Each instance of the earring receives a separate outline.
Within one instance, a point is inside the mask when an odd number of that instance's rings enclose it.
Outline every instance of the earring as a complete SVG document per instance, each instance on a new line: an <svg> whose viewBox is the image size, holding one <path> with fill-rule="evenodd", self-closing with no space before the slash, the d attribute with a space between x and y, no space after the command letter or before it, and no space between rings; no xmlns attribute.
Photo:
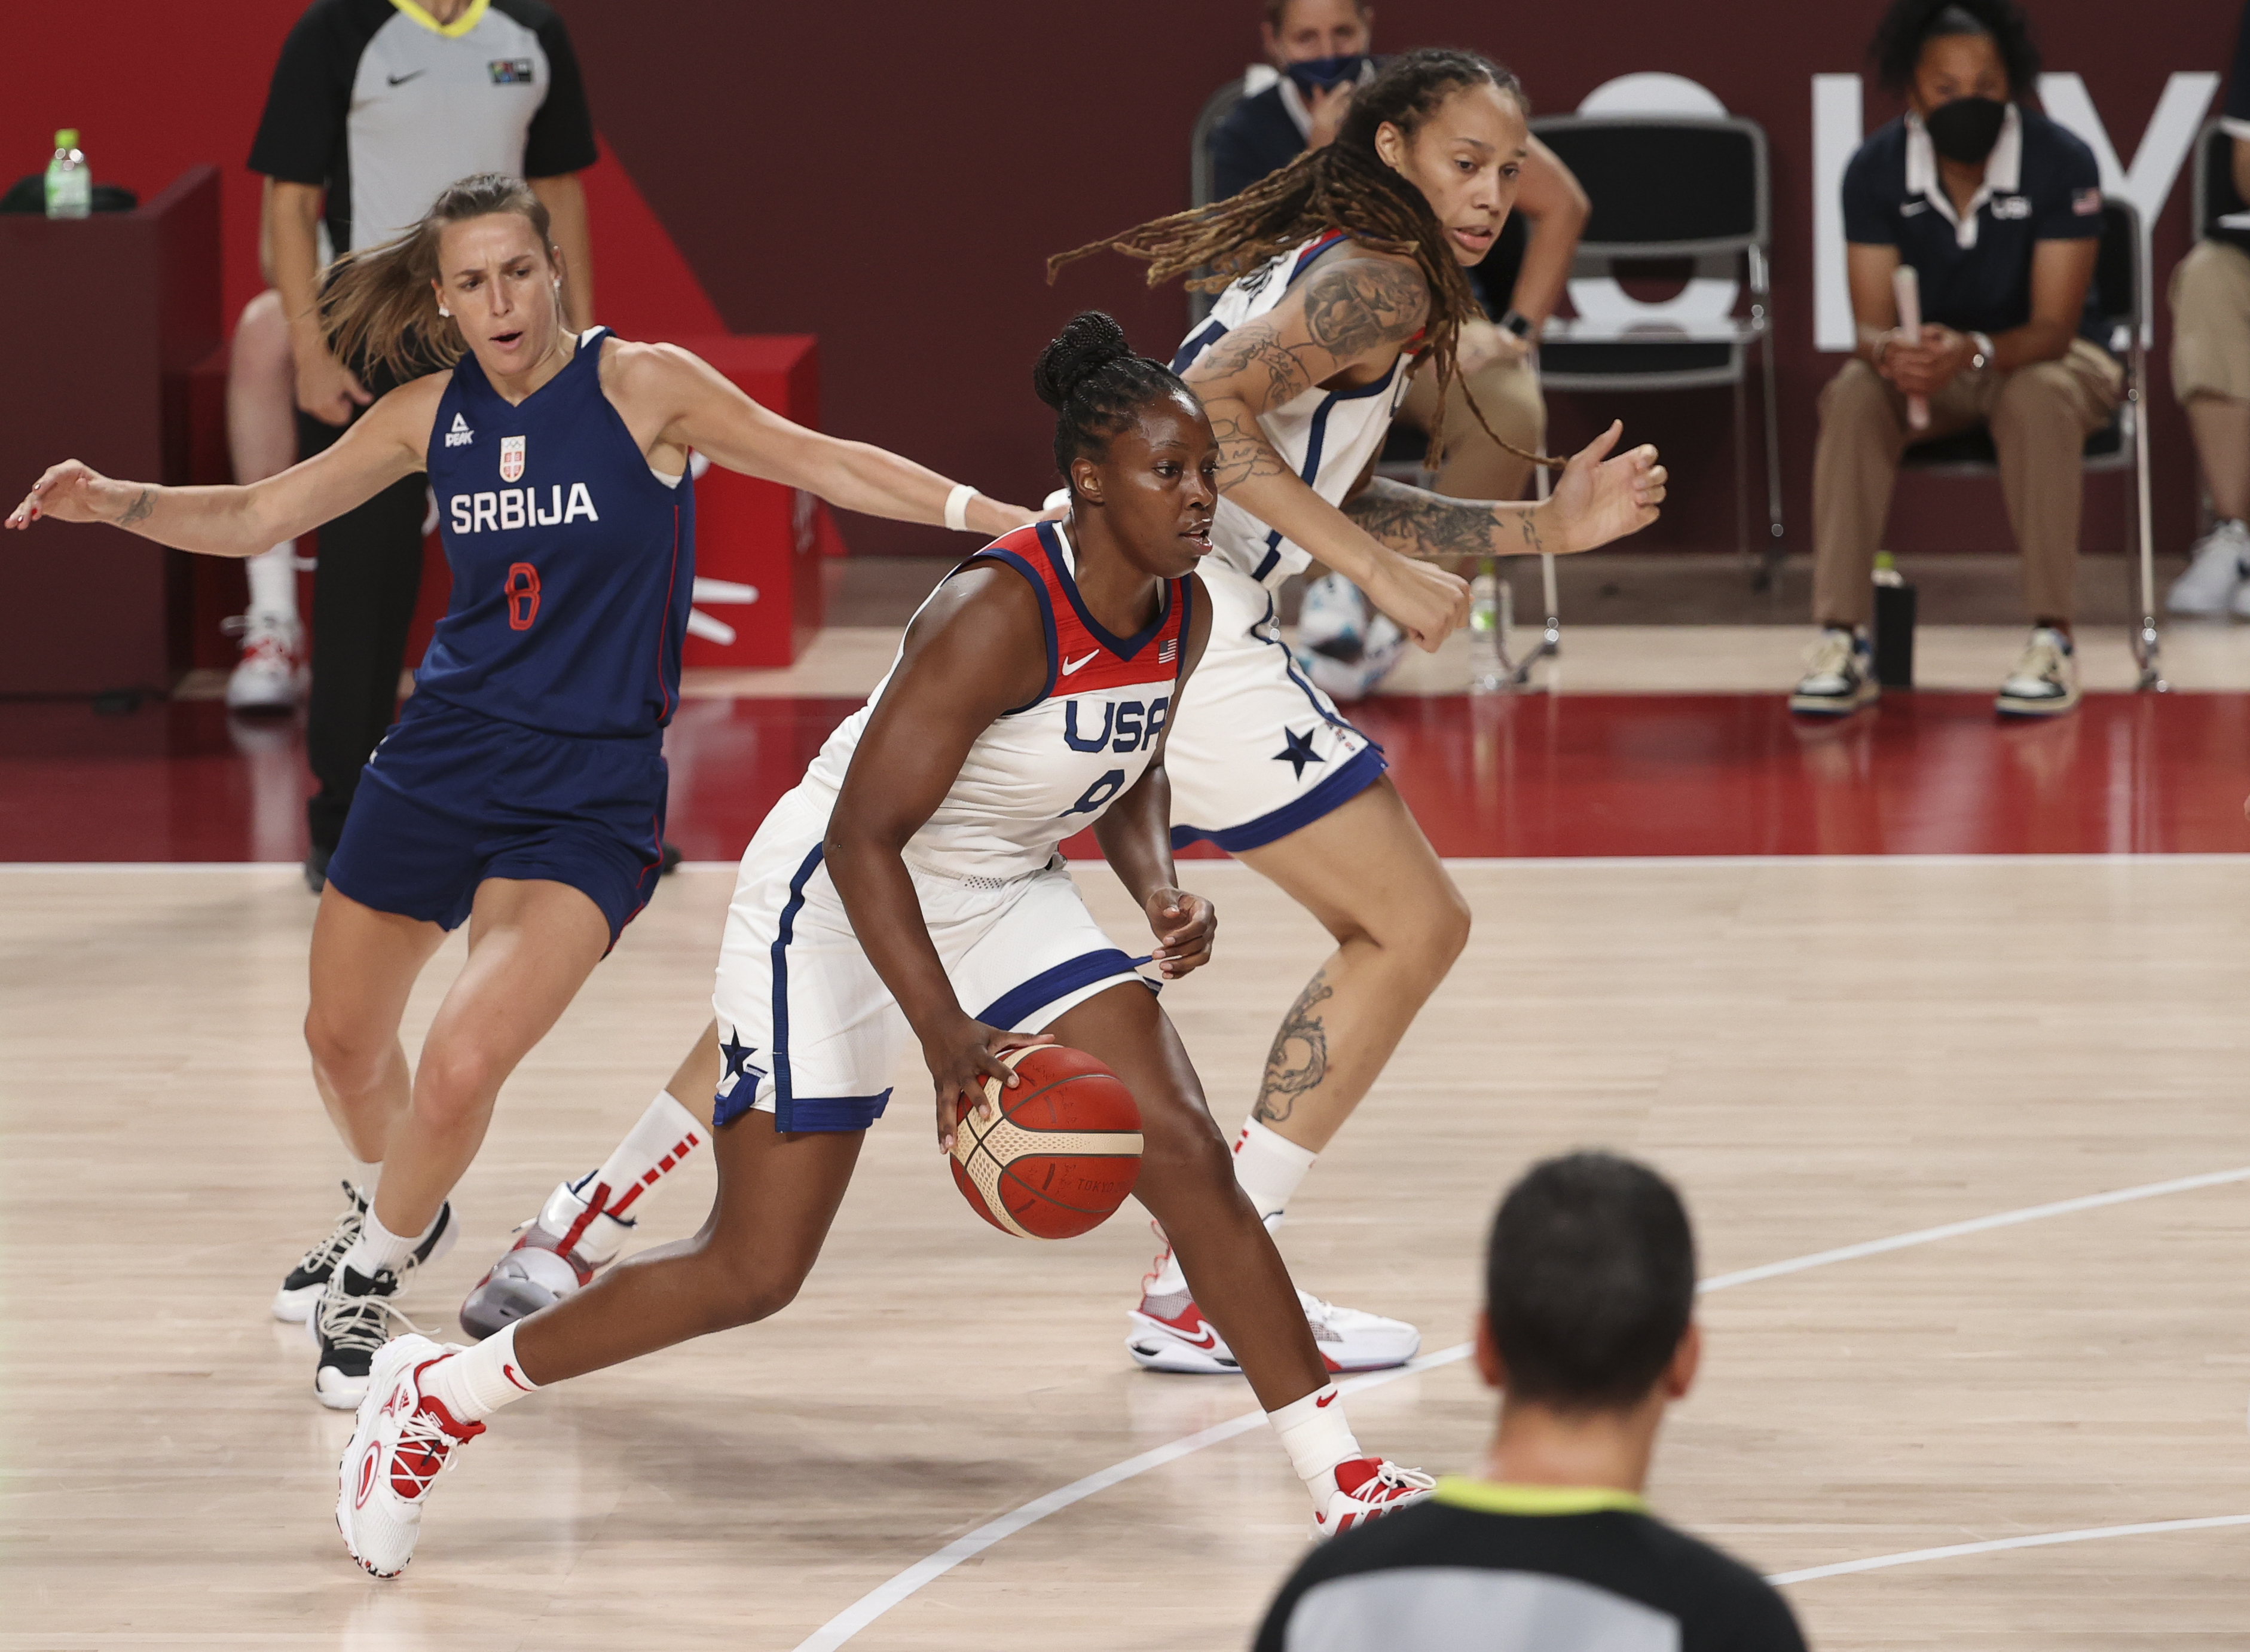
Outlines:
<svg viewBox="0 0 2250 1652"><path fill-rule="evenodd" d="M438 307L438 313L441 318L451 319L451 312L440 304Z"/></svg>

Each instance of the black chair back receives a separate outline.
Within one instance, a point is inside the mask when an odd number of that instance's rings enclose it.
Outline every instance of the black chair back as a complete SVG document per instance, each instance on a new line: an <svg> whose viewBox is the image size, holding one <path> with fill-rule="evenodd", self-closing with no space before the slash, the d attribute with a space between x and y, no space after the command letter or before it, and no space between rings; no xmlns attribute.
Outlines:
<svg viewBox="0 0 2250 1652"><path fill-rule="evenodd" d="M2222 231L2219 220L2250 209L2235 188L2233 171L2233 139L2217 120L2207 122L2198 136L2194 168L2194 206L2196 231L2198 237L2219 237L2240 242L2245 232L2239 227Z"/></svg>
<svg viewBox="0 0 2250 1652"><path fill-rule="evenodd" d="M2098 313L2112 327L2137 326L2140 320L2140 233L2137 210L2129 203L2115 196L2106 196L2102 207L2102 229L2090 292Z"/></svg>
<svg viewBox="0 0 2250 1652"><path fill-rule="evenodd" d="M1769 241L1767 153L1763 133L1755 122L1736 118L1570 116L1536 119L1531 127L1576 176L1591 200L1591 212L1580 248L1596 257L1649 258L1736 251Z"/></svg>

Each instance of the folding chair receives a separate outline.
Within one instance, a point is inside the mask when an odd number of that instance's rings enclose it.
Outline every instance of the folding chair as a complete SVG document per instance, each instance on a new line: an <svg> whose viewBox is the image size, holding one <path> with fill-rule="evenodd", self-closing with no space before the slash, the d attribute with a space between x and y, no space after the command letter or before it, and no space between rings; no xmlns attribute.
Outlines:
<svg viewBox="0 0 2250 1652"><path fill-rule="evenodd" d="M2137 594L2141 619L2131 645L2138 670L2136 690L2162 692L2169 688L2161 676L2152 547L2151 505L2144 398L2146 376L2143 331L2149 317L2147 275L2142 265L2139 215L2130 203L2118 196L2104 196L2102 231L2092 286L2096 310L2108 332L2109 348L2126 364L2125 394L2112 421L2086 437L2082 466L2088 473L2132 471L2136 485L2135 538L2138 544ZM1997 474L1997 454L1988 429L1980 428L1908 445L1901 458L1901 469L1938 477L1991 477ZM2205 199L2198 167L2198 200Z"/></svg>

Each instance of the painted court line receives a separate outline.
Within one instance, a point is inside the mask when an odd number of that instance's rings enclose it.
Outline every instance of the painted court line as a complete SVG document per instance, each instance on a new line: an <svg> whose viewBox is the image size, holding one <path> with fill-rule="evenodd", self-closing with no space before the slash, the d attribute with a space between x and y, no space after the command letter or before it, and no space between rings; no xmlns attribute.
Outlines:
<svg viewBox="0 0 2250 1652"><path fill-rule="evenodd" d="M867 1593L799 1642L794 1652L833 1652L887 1613L957 1566L1041 1520L1106 1489L1265 1425L1263 1411L1255 1410L1121 1462L1044 1495L976 1528ZM1701 1282L1698 1293L1724 1290L1830 1265L2039 1220L2212 1187L2250 1181L2249 1166L2039 1205L1926 1229L1717 1276ZM2143 1533L2250 1524L2250 1516L2228 1516L2016 1538L1877 1557L1777 1575L1769 1580L1781 1584L1964 1555ZM1355 1393L1467 1359L1472 1347L1465 1342L1419 1358L1403 1367L1357 1376L1337 1385L1342 1393Z"/></svg>

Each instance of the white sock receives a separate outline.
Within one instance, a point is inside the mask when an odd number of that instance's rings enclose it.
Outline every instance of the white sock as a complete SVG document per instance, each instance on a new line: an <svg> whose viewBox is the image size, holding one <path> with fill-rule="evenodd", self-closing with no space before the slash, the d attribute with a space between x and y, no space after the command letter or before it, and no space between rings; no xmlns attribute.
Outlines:
<svg viewBox="0 0 2250 1652"><path fill-rule="evenodd" d="M1317 1391L1266 1415L1317 1506L1323 1506L1336 1490L1334 1470L1339 1464L1364 1456L1346 1419L1337 1388L1329 1383Z"/></svg>
<svg viewBox="0 0 2250 1652"><path fill-rule="evenodd" d="M360 1236L342 1258L343 1267L366 1279L372 1279L380 1270L397 1270L413 1252L421 1236L400 1236L385 1228L369 1204Z"/></svg>
<svg viewBox="0 0 2250 1652"><path fill-rule="evenodd" d="M369 1162L352 1160L349 1166L349 1177L355 1187L370 1208L375 1198L382 1167L381 1161Z"/></svg>
<svg viewBox="0 0 2250 1652"><path fill-rule="evenodd" d="M251 610L293 621L297 619L295 541L284 541L246 561Z"/></svg>
<svg viewBox="0 0 2250 1652"><path fill-rule="evenodd" d="M1277 1227L1287 1203L1318 1157L1317 1153L1291 1142L1253 1117L1246 1121L1233 1147L1237 1180L1269 1229Z"/></svg>
<svg viewBox="0 0 2250 1652"><path fill-rule="evenodd" d="M523 1375L513 1348L517 1325L512 1323L499 1332L473 1346L451 1354L424 1369L420 1379L421 1392L438 1400L458 1423L480 1422L500 1408L536 1390L539 1386Z"/></svg>
<svg viewBox="0 0 2250 1652"><path fill-rule="evenodd" d="M600 1188L607 1187L601 1207L606 1214L622 1222L629 1221L635 1203L706 1142L708 1133L707 1127L667 1092L660 1091L639 1119L589 1181L574 1184L574 1190L590 1204Z"/></svg>

